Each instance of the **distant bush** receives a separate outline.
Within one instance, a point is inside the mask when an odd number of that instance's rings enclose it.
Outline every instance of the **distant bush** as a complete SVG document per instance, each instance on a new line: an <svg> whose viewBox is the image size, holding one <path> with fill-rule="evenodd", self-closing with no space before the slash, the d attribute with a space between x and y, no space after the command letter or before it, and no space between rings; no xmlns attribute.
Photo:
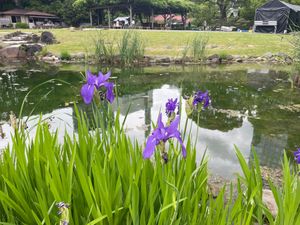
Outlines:
<svg viewBox="0 0 300 225"><path fill-rule="evenodd" d="M69 52L67 51L62 51L60 55L61 60L71 60L71 56Z"/></svg>
<svg viewBox="0 0 300 225"><path fill-rule="evenodd" d="M28 29L29 27L30 26L26 23L18 22L16 24L16 28L23 29Z"/></svg>

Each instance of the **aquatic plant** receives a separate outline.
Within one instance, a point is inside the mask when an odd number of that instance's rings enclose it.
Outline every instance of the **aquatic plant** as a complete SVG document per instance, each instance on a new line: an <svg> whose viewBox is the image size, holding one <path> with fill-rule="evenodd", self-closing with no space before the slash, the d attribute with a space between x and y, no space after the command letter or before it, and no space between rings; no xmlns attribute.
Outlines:
<svg viewBox="0 0 300 225"><path fill-rule="evenodd" d="M172 97L170 100L169 98L165 106L166 108L166 115L169 117L171 117L173 113L174 115L175 113L176 108L178 108L178 110L177 114L179 111L179 105L178 100L176 97L173 101Z"/></svg>
<svg viewBox="0 0 300 225"><path fill-rule="evenodd" d="M185 107L187 115L191 115L193 112L194 111L200 112L203 109L207 108L211 102L211 100L208 91L203 92L200 90L199 90L191 96L186 100L186 105Z"/></svg>
<svg viewBox="0 0 300 225"><path fill-rule="evenodd" d="M131 30L124 32L118 45L120 58L122 64L125 65L131 65L142 58L144 55L145 49L145 45L139 33L135 31L135 32Z"/></svg>
<svg viewBox="0 0 300 225"><path fill-rule="evenodd" d="M278 207L278 213L274 216L262 201L263 185L258 157L253 150L253 160L249 165L238 148L234 148L243 172L237 179L237 183L232 183L229 187L224 186L216 196L209 191L208 181L207 160L205 156L199 161L196 160L196 149L191 146L191 137L187 137L187 144L183 145L180 132L178 128L180 117L176 117L169 125L165 126L162 121L162 112L158 117L157 127L149 137L143 152L141 146L127 137L123 128L124 121L120 121L120 109L115 114L107 110L108 118L113 117L115 122L106 127L99 108L93 109L93 115L90 119L74 105L78 132L72 136L66 134L63 143L59 145L57 132L51 134L48 124L39 121L34 139L28 141L25 129L16 129L12 141L12 146L3 151L0 160L0 224L43 224L50 225L59 223L63 225L72 224L76 225L85 224L90 225L99 224L103 225L128 224L202 224L206 225L223 224L241 224L245 225L256 224L300 224L300 181L296 172L291 169L286 154L284 154L283 169L283 187L277 187L269 180L270 186ZM93 97L94 91L106 83L110 74L96 76L88 72L86 87L89 101ZM199 91L192 96L190 102L202 108L207 105L208 93ZM169 111L175 112L176 100L171 99L167 104ZM181 145L170 144L166 150L165 142L175 137ZM155 146L161 149L163 156L164 164L160 163L161 156L155 153ZM59 209L59 216L54 208L56 204ZM178 153L180 147L185 160ZM153 155L153 160L143 160ZM225 193L228 187L230 193Z"/></svg>
<svg viewBox="0 0 300 225"><path fill-rule="evenodd" d="M294 156L297 163L300 164L300 148L298 148L297 151L294 152Z"/></svg>
<svg viewBox="0 0 300 225"><path fill-rule="evenodd" d="M191 55L195 61L201 60L205 57L205 53L208 42L208 37L202 34L197 34L194 38L191 43Z"/></svg>
<svg viewBox="0 0 300 225"><path fill-rule="evenodd" d="M101 87L105 87L106 89L106 99L111 103L112 103L114 99L113 88L113 83L107 81L111 75L111 74L110 70L107 74L103 75L101 71L100 73L99 71L98 76L93 75L88 69L86 77L87 83L82 86L81 91L81 95L85 103L85 104L89 104L92 102L95 92L95 90L99 90Z"/></svg>
<svg viewBox="0 0 300 225"><path fill-rule="evenodd" d="M208 94L208 91L203 92L199 90L199 91L196 92L193 99L193 105L197 107L200 104L204 105L203 106L203 108L207 108L208 107L210 102L210 98Z"/></svg>
<svg viewBox="0 0 300 225"><path fill-rule="evenodd" d="M157 123L157 127L156 128L150 136L148 137L145 148L143 152L143 156L145 159L150 158L153 154L156 146L159 146L163 160L166 162L168 161L168 155L166 151L165 150L165 142L170 139L172 138L176 138L179 142L181 146L182 150L182 154L185 159L186 155L186 149L183 143L180 132L178 129L178 126L180 121L180 117L178 116L171 122L169 126L165 126L162 121L162 113L160 113L158 117Z"/></svg>
<svg viewBox="0 0 300 225"><path fill-rule="evenodd" d="M116 44L115 40L111 38L112 37L107 38L104 32L99 31L98 30L96 35L93 39L93 45L94 55L96 59L99 63L103 63L112 64L114 63L114 59L116 52L115 46Z"/></svg>

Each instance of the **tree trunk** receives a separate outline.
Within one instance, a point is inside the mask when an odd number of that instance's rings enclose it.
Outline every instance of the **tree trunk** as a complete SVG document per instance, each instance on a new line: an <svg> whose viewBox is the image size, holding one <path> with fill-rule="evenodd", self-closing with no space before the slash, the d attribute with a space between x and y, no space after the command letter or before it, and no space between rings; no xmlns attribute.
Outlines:
<svg viewBox="0 0 300 225"><path fill-rule="evenodd" d="M224 0L220 0L222 1L218 1L217 5L218 5L220 12L221 20L223 21L227 21L227 8L226 4Z"/></svg>
<svg viewBox="0 0 300 225"><path fill-rule="evenodd" d="M17 7L20 6L20 0L13 0L13 1Z"/></svg>
<svg viewBox="0 0 300 225"><path fill-rule="evenodd" d="M89 12L90 20L90 26L94 25L93 24L92 12L91 8Z"/></svg>
<svg viewBox="0 0 300 225"><path fill-rule="evenodd" d="M129 27L132 23L132 6L130 3L129 8L129 16L130 18Z"/></svg>
<svg viewBox="0 0 300 225"><path fill-rule="evenodd" d="M154 29L154 11L152 7L151 12L151 29Z"/></svg>
<svg viewBox="0 0 300 225"><path fill-rule="evenodd" d="M142 14L140 13L137 15L139 19L142 26L144 25L142 17Z"/></svg>
<svg viewBox="0 0 300 225"><path fill-rule="evenodd" d="M186 13L181 13L181 17L183 25L183 28L185 31L186 27L186 21L187 17Z"/></svg>
<svg viewBox="0 0 300 225"><path fill-rule="evenodd" d="M110 9L109 7L107 11L108 17L108 27L110 30L111 26L111 20Z"/></svg>

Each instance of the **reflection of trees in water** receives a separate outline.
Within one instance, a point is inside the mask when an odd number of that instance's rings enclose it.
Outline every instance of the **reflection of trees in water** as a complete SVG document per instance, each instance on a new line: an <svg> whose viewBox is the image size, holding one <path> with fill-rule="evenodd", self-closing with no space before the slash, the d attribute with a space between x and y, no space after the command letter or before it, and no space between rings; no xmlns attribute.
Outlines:
<svg viewBox="0 0 300 225"><path fill-rule="evenodd" d="M209 111L208 110L200 112L199 117L199 122L198 119L198 113L194 112L189 118L193 120L199 127L208 129L213 130L219 130L225 132L231 130L235 128L238 128L242 126L243 121L242 117L233 117L225 113L215 112L213 110Z"/></svg>
<svg viewBox="0 0 300 225"><path fill-rule="evenodd" d="M190 95L195 91L209 89L212 100L212 107L214 110L202 112L200 116L199 126L207 128L225 131L240 127L242 123L242 117L233 116L226 112L232 110L244 115L249 115L249 120L253 125L255 130L255 134L253 142L255 146L261 142L260 138L264 135L275 134L287 134L288 138L287 141L290 148L299 143L299 138L295 134L300 133L298 119L295 119L295 113L279 109L278 105L300 104L300 95L299 90L292 90L287 88L290 84L279 79L287 79L287 74L282 72L258 70L222 71L223 70L208 71L203 67L185 67L175 70L156 67L153 70L141 68L132 70L128 69L124 70L116 70L112 75L118 77L116 81L119 96L143 95L156 88L160 88L164 83L182 88L182 95ZM62 79L75 85L77 90L64 86L57 86L57 83L50 84L33 93L29 97L25 107L25 115L29 113L34 106L40 99L43 95L53 88L55 91L49 96L43 100L36 113L44 113L63 106L65 102L72 101L79 97L81 75L76 71L58 71L58 67L50 67L39 71L21 70L7 73L11 76L1 76L0 85L0 114L11 111L18 112L22 101L26 93L39 83L44 82L52 78ZM151 103L149 99L143 98L141 106L145 112L145 124L149 123ZM192 116L193 121L197 122L197 115ZM2 119L6 119L8 115L2 115ZM226 110L221 113L220 109Z"/></svg>
<svg viewBox="0 0 300 225"><path fill-rule="evenodd" d="M287 72L277 71L267 69L267 70L262 69L260 70L249 70L247 74L247 86L248 86L255 89L259 89L261 88L268 89L272 88L278 84L279 80L283 79L286 80L288 79L288 74Z"/></svg>
<svg viewBox="0 0 300 225"><path fill-rule="evenodd" d="M51 79L60 79L72 83L77 82L81 79L77 72L59 72L54 69L49 71L30 71L21 70L9 72L0 71L1 76L0 85L0 91L1 95L0 100L1 104L0 113L1 119L8 119L6 113L10 111L19 112L23 99L28 92L38 85ZM24 115L27 115L36 105L39 102L37 113L46 113L63 106L66 101L73 101L77 95L71 87L64 85L60 85L58 81L48 83L34 91L29 95L25 103L24 110ZM50 90L53 90L49 96L45 96ZM41 102L39 101L43 98Z"/></svg>
<svg viewBox="0 0 300 225"><path fill-rule="evenodd" d="M288 136L287 134L276 134L264 133L260 133L260 131L256 129L254 129L254 134L252 142L252 144L255 150L259 157L261 164L261 165L271 167L279 167L281 164L281 158L283 154L283 152L286 148L288 144L287 142Z"/></svg>

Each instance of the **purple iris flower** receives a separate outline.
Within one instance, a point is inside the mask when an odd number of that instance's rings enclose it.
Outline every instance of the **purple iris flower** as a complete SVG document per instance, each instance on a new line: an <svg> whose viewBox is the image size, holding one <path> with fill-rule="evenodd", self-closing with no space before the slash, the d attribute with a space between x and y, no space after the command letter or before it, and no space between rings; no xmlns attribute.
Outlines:
<svg viewBox="0 0 300 225"><path fill-rule="evenodd" d="M200 102L201 103L203 104L203 108L207 108L210 102L210 96L208 95L208 91L203 92L199 90L194 96L193 105L193 106L197 106Z"/></svg>
<svg viewBox="0 0 300 225"><path fill-rule="evenodd" d="M157 126L157 128L153 131L152 135L149 136L146 143L146 146L143 152L143 158L148 159L146 158L150 158L153 154L156 146L160 144L161 142L165 143L168 139L172 138L176 138L179 142L181 144L182 150L182 154L185 159L186 155L186 149L183 143L180 132L179 132L177 127L178 127L180 121L180 117L178 116L171 122L169 126L164 126L163 122L162 121L162 114L160 113L158 117Z"/></svg>
<svg viewBox="0 0 300 225"><path fill-rule="evenodd" d="M300 148L298 148L297 151L294 152L294 156L297 163L298 164L300 164Z"/></svg>
<svg viewBox="0 0 300 225"><path fill-rule="evenodd" d="M166 106L166 113L169 118L172 114L173 113L175 113L176 107L179 107L178 99L176 97L173 101L172 97L171 99L168 99L168 101L165 106Z"/></svg>
<svg viewBox="0 0 300 225"><path fill-rule="evenodd" d="M113 83L107 81L109 78L111 74L110 70L107 74L103 75L101 71L100 73L99 71L98 76L94 75L88 70L87 73L87 83L82 86L81 90L81 94L86 105L91 103L96 89L98 89L97 90L103 86L106 88L106 99L111 103L112 103L114 99L113 88Z"/></svg>

